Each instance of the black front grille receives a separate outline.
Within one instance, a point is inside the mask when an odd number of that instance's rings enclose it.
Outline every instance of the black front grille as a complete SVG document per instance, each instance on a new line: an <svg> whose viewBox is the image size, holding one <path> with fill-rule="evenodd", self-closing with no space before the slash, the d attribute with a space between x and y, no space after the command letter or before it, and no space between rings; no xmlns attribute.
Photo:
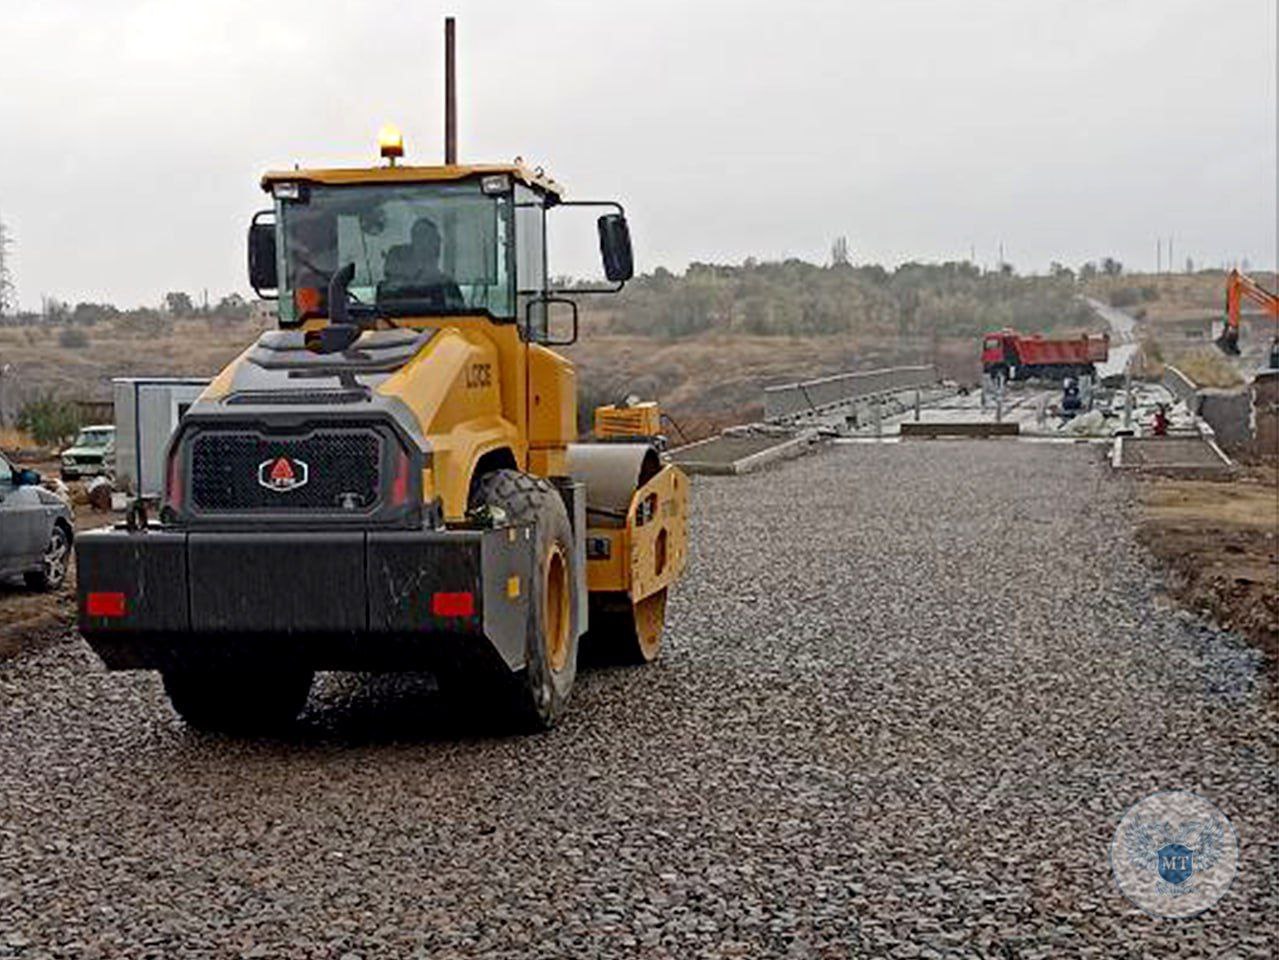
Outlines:
<svg viewBox="0 0 1279 960"><path fill-rule="evenodd" d="M199 511L244 512L285 512L299 510L368 511L378 503L381 487L382 438L374 429L316 429L308 434L279 436L248 431L204 431L194 437L191 448L191 489L193 506Z"/></svg>
<svg viewBox="0 0 1279 960"><path fill-rule="evenodd" d="M242 391L229 396L225 402L229 405L326 405L362 403L370 400L371 394L366 388L353 389L306 390L286 391Z"/></svg>

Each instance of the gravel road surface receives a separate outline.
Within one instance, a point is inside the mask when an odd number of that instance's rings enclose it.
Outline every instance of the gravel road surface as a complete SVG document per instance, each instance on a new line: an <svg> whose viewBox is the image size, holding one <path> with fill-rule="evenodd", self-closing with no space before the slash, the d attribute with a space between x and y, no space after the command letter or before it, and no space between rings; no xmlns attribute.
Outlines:
<svg viewBox="0 0 1279 960"><path fill-rule="evenodd" d="M1240 641L1169 608L1131 535L1126 482L1110 476L1090 447L963 441L834 448L750 477L697 479L692 565L672 604L667 653L656 667L585 673L566 723L543 737L496 737L440 715L427 683L326 676L295 736L243 743L189 733L170 711L152 675L106 674L78 641L0 665L0 956L38 957L737 956L1274 956L1279 895L1274 679ZM1157 789L1192 789L1230 815L1241 840L1239 877L1223 901L1196 919L1150 918L1115 891L1108 863L1108 842L1127 807Z"/></svg>

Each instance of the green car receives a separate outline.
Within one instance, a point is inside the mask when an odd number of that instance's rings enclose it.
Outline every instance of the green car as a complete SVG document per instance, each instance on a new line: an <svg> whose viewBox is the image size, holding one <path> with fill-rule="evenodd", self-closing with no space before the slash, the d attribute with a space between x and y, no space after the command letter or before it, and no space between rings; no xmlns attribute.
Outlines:
<svg viewBox="0 0 1279 960"><path fill-rule="evenodd" d="M61 453L61 476L65 481L114 473L115 427L111 425L86 426L80 430L72 446Z"/></svg>

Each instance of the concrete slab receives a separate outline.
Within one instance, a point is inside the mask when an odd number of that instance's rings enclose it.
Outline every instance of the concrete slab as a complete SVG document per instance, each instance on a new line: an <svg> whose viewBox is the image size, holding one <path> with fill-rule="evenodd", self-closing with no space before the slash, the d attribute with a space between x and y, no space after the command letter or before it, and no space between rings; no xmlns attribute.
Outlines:
<svg viewBox="0 0 1279 960"><path fill-rule="evenodd" d="M1233 475L1235 468L1233 462L1210 437L1117 437L1112 451L1112 465L1117 469L1128 469L1176 477L1211 479L1224 479Z"/></svg>
<svg viewBox="0 0 1279 960"><path fill-rule="evenodd" d="M760 434L740 433L732 435L722 435L677 448L669 452L667 458L689 474L732 475L751 472L776 461L801 455L822 439L816 430L807 430L791 433L779 433L775 430Z"/></svg>
<svg viewBox="0 0 1279 960"><path fill-rule="evenodd" d="M900 424L899 430L902 437L906 438L969 437L982 438L1020 435L1020 425L1017 421L921 422L906 421Z"/></svg>

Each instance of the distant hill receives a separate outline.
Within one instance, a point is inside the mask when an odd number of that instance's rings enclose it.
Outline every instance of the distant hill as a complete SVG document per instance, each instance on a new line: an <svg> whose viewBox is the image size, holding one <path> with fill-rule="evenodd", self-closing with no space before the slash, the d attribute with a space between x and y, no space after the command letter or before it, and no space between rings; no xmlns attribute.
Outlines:
<svg viewBox="0 0 1279 960"><path fill-rule="evenodd" d="M616 297L583 297L580 342L566 351L577 363L583 423L591 406L633 393L661 400L693 434L760 415L763 385L844 370L912 363L936 363L944 376L971 383L980 376L977 341L983 331L1008 325L1024 331L1071 332L1106 329L1076 295L1085 292L1137 315L1143 339L1160 342L1168 356L1203 343L1210 317L1220 314L1225 275L1220 271L1170 275L1018 276L1009 272L984 272L967 263L906 264L890 271L878 266L819 266L794 260L779 263L695 264L679 275L662 269L637 277ZM157 375L212 376L273 322L262 310L247 308L179 316L156 310L118 311L106 305L80 304L53 319L0 323L0 401L0 426L11 425L23 400L48 392L65 399L109 399L111 377ZM1253 274L1273 289L1273 275Z"/></svg>
<svg viewBox="0 0 1279 960"><path fill-rule="evenodd" d="M965 261L939 264L906 263L891 271L879 266L819 266L797 260L766 264L749 261L741 265L693 264L680 276L660 268L633 280L609 309L611 332L677 338L713 331L763 336L801 336L838 334L975 336L992 327L1011 326L1028 332L1087 326L1094 322L1086 306L1076 299L1077 286L1072 276L1020 277L1010 272L986 272Z"/></svg>

